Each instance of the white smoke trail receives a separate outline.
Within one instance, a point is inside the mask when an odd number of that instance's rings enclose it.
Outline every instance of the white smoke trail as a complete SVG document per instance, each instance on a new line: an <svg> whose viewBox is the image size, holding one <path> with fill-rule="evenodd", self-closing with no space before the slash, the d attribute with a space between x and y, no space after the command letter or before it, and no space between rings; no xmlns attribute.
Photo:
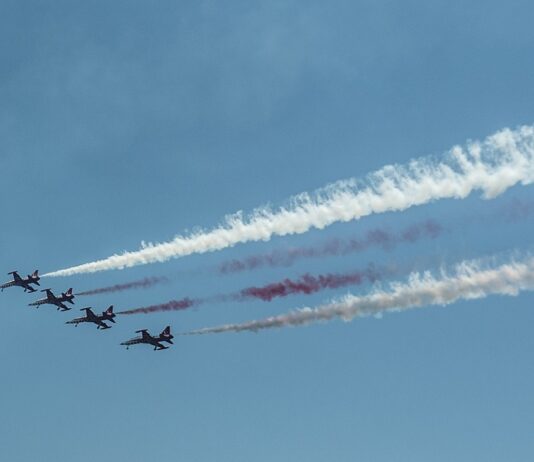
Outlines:
<svg viewBox="0 0 534 462"><path fill-rule="evenodd" d="M169 242L154 244L143 244L140 250L114 255L108 258L49 273L43 276L62 276L116 269L157 262L192 254L218 250L251 241L269 240L272 236L304 233L312 228L321 229L336 222L345 222L376 213L405 210L410 207L445 198L464 198L475 190L481 190L484 198L493 198L519 182L524 185L534 182L534 126L524 126L514 131L505 129L489 137L482 142L469 142L465 148L455 147L440 161L429 158L415 159L405 166L389 165L361 180L354 179L339 182L317 191L313 195L302 194L291 199L289 205L273 211L268 208L257 209L247 218L241 212L228 217L223 225L208 231L202 231L186 236L178 236Z"/></svg>
<svg viewBox="0 0 534 462"><path fill-rule="evenodd" d="M457 265L452 275L442 272L438 279L429 273L412 273L407 283L392 283L388 291L378 290L366 296L349 295L337 302L313 308L305 308L282 315L238 324L230 324L192 331L181 335L195 335L217 333L251 331L255 332L265 329L293 326L297 326L339 318L349 321L356 317L374 315L389 311L401 311L431 305L447 305L460 300L484 298L490 295L516 295L521 291L534 289L534 257L530 256L522 261L514 261L492 268L482 269L482 264L478 261L465 261Z"/></svg>

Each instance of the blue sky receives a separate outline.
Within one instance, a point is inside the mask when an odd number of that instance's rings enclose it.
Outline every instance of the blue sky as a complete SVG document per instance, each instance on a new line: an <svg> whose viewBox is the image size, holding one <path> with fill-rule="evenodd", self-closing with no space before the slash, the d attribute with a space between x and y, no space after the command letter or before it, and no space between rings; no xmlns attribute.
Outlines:
<svg viewBox="0 0 534 462"><path fill-rule="evenodd" d="M0 2L0 202L2 213L0 252L3 270L51 271L139 247L141 240L164 241L185 230L216 225L225 214L284 199L338 179L361 176L388 163L441 152L468 139L482 138L501 128L533 123L534 37L531 2L344 2L166 2L4 2ZM514 298L498 297L368 319L251 334L230 334L178 339L174 348L158 354L141 347L127 351L117 345L140 327L158 331L169 323L177 331L268 316L351 292L364 293L368 288L360 287L263 302L215 304L184 312L122 318L108 331L63 325L79 312L59 313L46 306L34 311L25 305L36 298L14 289L2 293L0 457L12 461L56 460L67 461L172 459L233 461L419 461L526 460L534 450L530 431L534 423L531 293ZM127 270L49 280L54 289L87 289L153 275L169 275L173 283L148 290L79 299L77 306L131 308L176 298L224 293L307 273L338 272L359 268L370 262L407 262L418 267L531 247L534 216L511 222L498 213L514 199L534 201L531 187L516 187L494 201L483 201L476 195L462 201L443 201L396 214L385 214L307 234L240 246L229 250ZM304 261L290 268L271 269L222 277L208 270L222 261L282 247L309 244L331 237L359 235L377 226L395 230L427 217L435 219L451 230L438 239L406 246L389 253L376 250L348 257Z"/></svg>

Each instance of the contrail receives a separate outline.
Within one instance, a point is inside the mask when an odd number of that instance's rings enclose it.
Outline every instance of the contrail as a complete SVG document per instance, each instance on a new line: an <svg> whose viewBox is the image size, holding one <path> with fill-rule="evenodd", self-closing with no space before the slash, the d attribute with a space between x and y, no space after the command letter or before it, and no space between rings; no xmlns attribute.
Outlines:
<svg viewBox="0 0 534 462"><path fill-rule="evenodd" d="M503 295L516 296L520 291L534 290L534 257L530 256L520 261L514 261L492 268L482 268L480 261L465 261L457 265L452 275L443 272L438 278L428 272L411 274L407 283L392 283L387 291L376 290L367 296L359 296L349 295L339 301L314 308L305 308L283 315L237 324L230 324L191 331L182 335L193 335L217 333L250 331L255 332L265 329L293 326L297 326L339 318L349 321L356 317L375 315L390 311L401 311L431 305L447 305L458 301L484 298L490 295Z"/></svg>
<svg viewBox="0 0 534 462"><path fill-rule="evenodd" d="M148 277L141 280L134 281L126 283L113 285L114 286L103 287L77 293L76 295L82 296L95 295L99 294L108 293L119 292L132 289L145 288L149 288L157 284L165 283L169 282L169 279L165 277Z"/></svg>
<svg viewBox="0 0 534 462"><path fill-rule="evenodd" d="M445 198L464 198L476 190L481 190L483 198L494 198L509 188L519 183L526 185L534 182L534 126L524 126L515 130L505 129L480 142L470 142L463 148L456 146L439 161L434 158L424 158L413 160L406 165L389 165L369 175L363 180L352 179L335 183L320 190L311 195L306 193L293 197L287 206L273 210L261 207L245 218L242 211L228 217L222 225L213 229L175 237L172 241L156 244L143 244L140 250L114 255L108 258L49 273L44 276L64 276L123 268L163 261L196 253L203 253L231 247L239 243L268 240L272 237L303 233L313 228L322 229L334 223L355 220L371 214L404 210L410 207Z"/></svg>
<svg viewBox="0 0 534 462"><path fill-rule="evenodd" d="M390 250L400 243L413 243L424 238L437 238L443 231L442 225L433 220L426 221L412 225L397 233L381 228L376 228L367 232L363 238L341 239L330 239L316 246L301 247L284 250L276 250L267 254L255 255L241 259L230 260L222 263L219 267L219 272L224 274L256 269L266 266L270 267L289 266L299 259L332 256L339 256L362 251L372 247L380 247L386 250Z"/></svg>
<svg viewBox="0 0 534 462"><path fill-rule="evenodd" d="M361 285L366 282L374 282L394 273L393 268L379 269L370 264L366 269L342 274L326 274L315 276L306 274L295 280L288 279L258 287L248 287L232 294L220 294L209 297L192 299L187 297L179 300L173 300L165 303L118 312L117 314L129 315L134 314L146 314L167 311L180 311L206 303L229 302L242 302L247 300L256 299L269 302L276 298L299 294L311 294L326 289L331 289L349 286Z"/></svg>

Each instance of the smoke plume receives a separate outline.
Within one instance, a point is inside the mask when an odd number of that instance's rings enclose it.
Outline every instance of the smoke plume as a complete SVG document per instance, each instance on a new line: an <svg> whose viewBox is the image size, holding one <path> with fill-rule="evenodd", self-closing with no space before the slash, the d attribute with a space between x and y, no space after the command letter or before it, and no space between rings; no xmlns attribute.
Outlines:
<svg viewBox="0 0 534 462"><path fill-rule="evenodd" d="M147 314L156 312L184 310L199 304L203 301L199 300L196 300L188 298L186 298L179 300L173 300L169 302L128 310L115 313L118 314L125 315L142 314Z"/></svg>
<svg viewBox="0 0 534 462"><path fill-rule="evenodd" d="M258 287L249 287L232 294L221 294L203 298L186 298L155 305L128 310L117 313L126 315L137 314L144 314L167 311L179 311L206 303L229 302L240 302L253 299L269 302L276 298L299 294L311 294L326 289L331 289L362 284L366 282L374 282L393 273L394 269L377 269L374 265L370 265L364 270L341 274L329 274L314 276L306 274L295 280L288 279Z"/></svg>
<svg viewBox="0 0 534 462"><path fill-rule="evenodd" d="M239 295L239 299L244 300L254 298L266 301L271 301L275 298L284 297L297 294L311 294L326 289L332 289L354 285L359 285L365 282L374 282L382 277L385 272L375 269L371 264L367 270L343 274L328 274L316 276L306 274L295 280L288 279L278 282L259 287L250 287L242 290Z"/></svg>
<svg viewBox="0 0 534 462"><path fill-rule="evenodd" d="M127 290L143 288L149 288L157 284L165 283L169 282L169 279L165 277L148 277L141 280L105 287L95 289L81 292L80 292L75 295L82 296L96 295L98 294L119 292Z"/></svg>
<svg viewBox="0 0 534 462"><path fill-rule="evenodd" d="M313 228L322 229L334 223L355 220L372 214L404 210L411 207L446 198L464 198L476 190L480 190L484 198L494 198L516 184L531 184L534 180L534 126L524 126L514 131L505 129L489 137L482 142L469 142L465 148L455 147L439 161L433 158L424 158L413 160L406 165L389 165L371 174L364 180L353 179L339 182L321 189L312 195L304 193L291 199L289 205L275 210L261 207L245 218L241 212L228 217L225 223L214 229L177 237L169 242L154 244L143 244L141 249L46 274L46 276L64 276L123 268L164 261L192 254L220 250L245 242L267 240L272 237L303 233Z"/></svg>
<svg viewBox="0 0 534 462"><path fill-rule="evenodd" d="M266 266L270 267L289 266L299 259L332 256L341 256L366 250L371 247L380 247L386 250L391 250L397 245L403 243L413 243L424 238L436 238L442 233L443 229L441 225L432 219L410 226L398 233L394 233L386 229L377 228L369 231L363 238L343 239L331 239L316 246L303 247L284 250L276 250L267 254L251 256L240 260L236 259L223 262L219 268L219 272L224 274L256 269Z"/></svg>
<svg viewBox="0 0 534 462"><path fill-rule="evenodd" d="M514 296L521 292L534 290L534 257L529 256L521 261L511 261L496 267L483 268L479 261L465 261L456 266L452 274L443 273L437 278L429 272L411 274L407 283L392 283L387 291L377 290L366 296L349 295L339 301L314 308L305 308L282 315L238 324L230 324L191 331L183 335L191 335L249 331L256 332L266 329L304 325L338 318L349 321L356 317L374 315L389 311L400 311L432 305L448 305L459 300L481 299L491 295L505 295Z"/></svg>

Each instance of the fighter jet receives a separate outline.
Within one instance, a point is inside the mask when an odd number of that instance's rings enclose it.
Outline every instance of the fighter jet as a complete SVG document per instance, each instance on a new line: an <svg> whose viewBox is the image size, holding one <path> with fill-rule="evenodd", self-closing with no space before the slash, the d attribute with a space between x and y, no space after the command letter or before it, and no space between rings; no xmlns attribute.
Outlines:
<svg viewBox="0 0 534 462"><path fill-rule="evenodd" d="M6 283L0 286L1 292L6 288L14 286L24 287L24 292L29 292L31 293L37 290L30 285L35 284L38 286L40 286L39 282L40 278L38 275L38 269L33 274L29 275L25 279L21 278L17 271L7 273L13 276L13 280Z"/></svg>
<svg viewBox="0 0 534 462"><path fill-rule="evenodd" d="M46 298L41 299L29 304L29 306L37 306L44 304L51 304L56 306L58 310L66 311L72 309L63 304L66 302L74 304L73 300L75 296L74 296L72 292L72 287L66 293L62 293L60 297L58 297L49 289L42 290L41 292L46 292Z"/></svg>
<svg viewBox="0 0 534 462"><path fill-rule="evenodd" d="M116 315L113 312L113 306L110 306L106 311L102 312L102 315L97 315L92 311L90 307L81 309L81 311L85 311L85 316L71 320L66 322L68 324L73 324L77 327L79 323L89 322L93 323L97 325L97 329L107 329L112 327L108 325L102 321L110 321L115 323L114 319Z"/></svg>
<svg viewBox="0 0 534 462"><path fill-rule="evenodd" d="M164 345L160 342L166 342L173 345L172 339L175 337L171 333L169 325L157 336L153 336L148 333L147 329L139 330L135 332L141 334L141 336L132 339L121 343L121 345L125 345L128 350L130 345L139 344L149 344L154 346L154 351L170 348Z"/></svg>

